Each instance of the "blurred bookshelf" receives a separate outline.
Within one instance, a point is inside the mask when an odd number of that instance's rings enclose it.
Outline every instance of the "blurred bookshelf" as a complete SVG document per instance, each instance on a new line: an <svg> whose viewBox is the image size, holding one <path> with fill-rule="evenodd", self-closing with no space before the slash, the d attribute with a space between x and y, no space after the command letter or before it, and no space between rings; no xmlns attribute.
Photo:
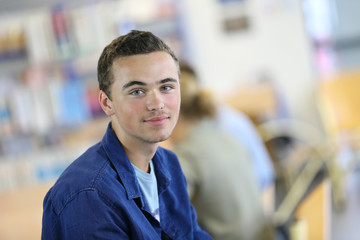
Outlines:
<svg viewBox="0 0 360 240"><path fill-rule="evenodd" d="M98 104L97 61L104 46L117 36L125 33L134 28L151 31L160 36L180 55L183 50L181 27L178 8L173 0L134 1L118 0L84 1L47 1L48 4L24 6L20 9L13 5L7 7L12 10L17 9L12 13L0 11L0 92L0 192L24 186L52 181L75 159L88 147L93 143L100 140L105 131L108 120ZM138 8L140 2L148 4L141 9Z"/></svg>

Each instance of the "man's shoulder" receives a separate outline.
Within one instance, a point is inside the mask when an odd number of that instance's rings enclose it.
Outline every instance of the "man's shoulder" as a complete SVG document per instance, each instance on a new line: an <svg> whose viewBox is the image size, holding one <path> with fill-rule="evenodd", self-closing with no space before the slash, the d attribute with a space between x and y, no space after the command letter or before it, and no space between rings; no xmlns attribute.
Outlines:
<svg viewBox="0 0 360 240"><path fill-rule="evenodd" d="M176 155L173 151L168 149L161 146L159 146L157 150L157 154L159 154L163 157L170 158L176 158Z"/></svg>
<svg viewBox="0 0 360 240"><path fill-rule="evenodd" d="M155 159L157 159L161 161L161 162L165 167L172 166L174 165L175 164L173 163L178 161L177 155L171 150L164 148L160 146L159 146L155 156Z"/></svg>
<svg viewBox="0 0 360 240"><path fill-rule="evenodd" d="M159 167L163 170L162 171L166 172L171 175L178 175L181 171L181 169L179 161L177 155L171 150L160 147L159 147L154 158L156 166L157 167L161 166Z"/></svg>
<svg viewBox="0 0 360 240"><path fill-rule="evenodd" d="M116 179L116 172L112 169L104 151L102 150L101 143L98 143L87 150L67 167L47 194L44 202L51 202L55 212L59 214L64 207L81 193L87 191L97 191L102 188L104 176L105 175L111 176L112 174Z"/></svg>

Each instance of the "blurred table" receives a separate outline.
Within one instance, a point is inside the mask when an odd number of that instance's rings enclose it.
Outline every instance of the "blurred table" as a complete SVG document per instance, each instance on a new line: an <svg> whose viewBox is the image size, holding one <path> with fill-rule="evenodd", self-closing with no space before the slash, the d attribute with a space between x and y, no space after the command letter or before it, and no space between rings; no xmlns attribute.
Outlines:
<svg viewBox="0 0 360 240"><path fill-rule="evenodd" d="M231 106L245 114L257 125L265 119L276 117L278 109L278 97L275 95L277 94L272 84L270 83L260 83L256 84L249 84L236 88L236 90L228 96L225 97L224 101Z"/></svg>
<svg viewBox="0 0 360 240"><path fill-rule="evenodd" d="M38 240L41 238L42 214L42 205L44 197L52 184L37 185L32 187L21 188L6 192L0 193L0 240Z"/></svg>
<svg viewBox="0 0 360 240"><path fill-rule="evenodd" d="M300 205L295 213L295 218L302 222L301 227L299 224L292 234L293 239L319 240L327 240L331 239L331 198L330 181L327 179L323 180Z"/></svg>

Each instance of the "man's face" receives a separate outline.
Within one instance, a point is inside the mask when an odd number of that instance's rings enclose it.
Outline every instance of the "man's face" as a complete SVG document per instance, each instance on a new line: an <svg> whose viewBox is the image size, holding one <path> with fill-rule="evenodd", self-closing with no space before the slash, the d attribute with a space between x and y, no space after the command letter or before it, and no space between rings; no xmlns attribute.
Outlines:
<svg viewBox="0 0 360 240"><path fill-rule="evenodd" d="M111 103L114 113L112 117L113 128L116 129L119 140L123 143L135 140L150 143L156 143L166 140L170 135L178 119L180 106L180 91L178 71L176 64L170 55L165 52L156 52L152 53L120 58L114 61L112 68L114 82L111 88L111 93L112 99Z"/></svg>

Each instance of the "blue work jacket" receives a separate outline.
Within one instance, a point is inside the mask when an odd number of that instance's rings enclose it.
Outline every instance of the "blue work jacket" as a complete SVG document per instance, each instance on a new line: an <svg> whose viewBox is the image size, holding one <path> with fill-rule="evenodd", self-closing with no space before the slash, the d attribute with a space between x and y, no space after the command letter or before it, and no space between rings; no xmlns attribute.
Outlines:
<svg viewBox="0 0 360 240"><path fill-rule="evenodd" d="M186 182L176 155L169 150L159 147L153 158L158 185L160 218L160 223L153 217L141 190L134 170L110 124L102 140L90 148L65 170L45 197L43 206L42 235L42 240L64 239L68 240L95 239L132 239L136 240L177 239L185 240L198 239L211 239L211 237L198 226L195 211L189 200L186 187Z"/></svg>

